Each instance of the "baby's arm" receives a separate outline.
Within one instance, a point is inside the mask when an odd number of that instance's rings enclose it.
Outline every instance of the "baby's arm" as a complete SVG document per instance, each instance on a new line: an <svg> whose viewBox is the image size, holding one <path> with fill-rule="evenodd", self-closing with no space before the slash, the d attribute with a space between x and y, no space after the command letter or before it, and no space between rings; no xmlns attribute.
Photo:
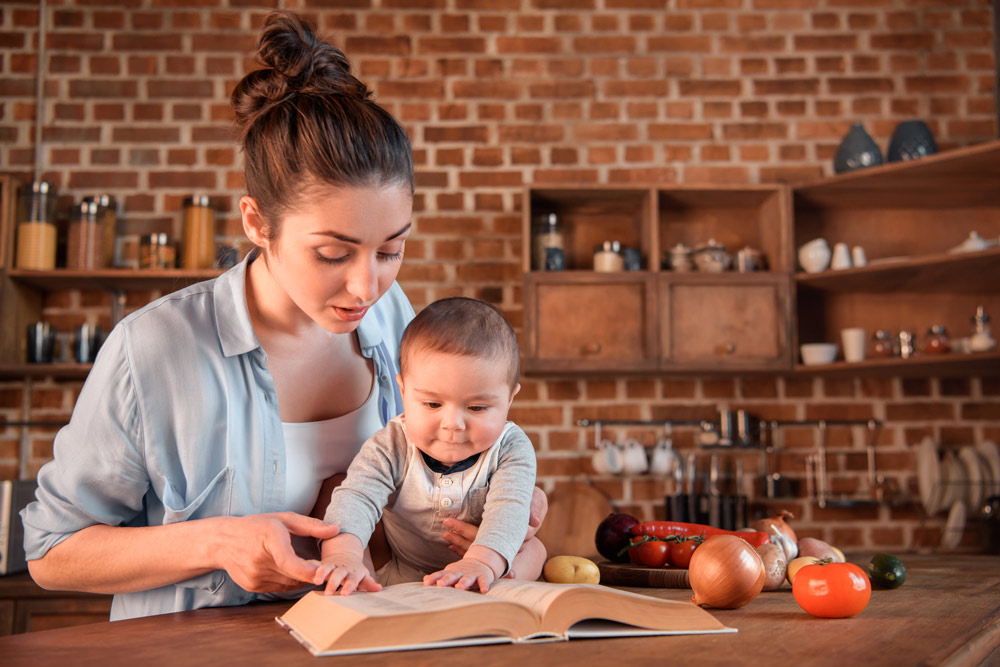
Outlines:
<svg viewBox="0 0 1000 667"><path fill-rule="evenodd" d="M323 541L321 552L322 564L318 567L313 583L318 585L326 582L324 593L330 595L340 589L340 594L345 596L357 590L371 592L381 590L381 585L375 581L364 562L364 546L358 537L345 533Z"/></svg>
<svg viewBox="0 0 1000 667"><path fill-rule="evenodd" d="M499 553L488 547L473 544L467 551L463 558L447 565L444 569L425 576L423 581L426 586L453 586L457 589L467 590L473 588L477 583L481 592L486 593L494 582L501 576L506 569L506 561Z"/></svg>

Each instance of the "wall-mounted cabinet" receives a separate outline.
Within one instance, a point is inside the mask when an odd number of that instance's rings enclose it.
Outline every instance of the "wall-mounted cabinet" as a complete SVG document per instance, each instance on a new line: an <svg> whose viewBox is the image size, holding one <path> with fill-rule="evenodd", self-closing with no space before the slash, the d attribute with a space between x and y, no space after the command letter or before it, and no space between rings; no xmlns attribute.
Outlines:
<svg viewBox="0 0 1000 667"><path fill-rule="evenodd" d="M612 188L527 188L524 197L524 249L526 333L525 369L528 373L745 371L786 370L791 368L790 335L791 311L790 287L791 253L788 230L789 197L783 186L701 187L655 187L623 186ZM692 249L711 243L724 245L731 255L746 247L761 252L768 270L744 273L729 270L717 273L673 271L667 259L670 249L680 244ZM539 235L537 221L553 213L558 221L560 243L565 259L565 271L539 270L540 261L533 257ZM637 250L642 260L629 271L595 272L595 247L607 241L618 241L622 248Z"/></svg>

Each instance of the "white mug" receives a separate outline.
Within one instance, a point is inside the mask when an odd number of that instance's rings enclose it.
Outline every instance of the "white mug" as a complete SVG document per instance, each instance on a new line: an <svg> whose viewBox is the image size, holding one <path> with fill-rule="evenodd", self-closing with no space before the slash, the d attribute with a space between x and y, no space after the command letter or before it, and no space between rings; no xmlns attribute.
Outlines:
<svg viewBox="0 0 1000 667"><path fill-rule="evenodd" d="M623 471L627 474L636 475L646 473L648 470L649 464L645 448L636 439L631 439L625 443L624 448Z"/></svg>
<svg viewBox="0 0 1000 667"><path fill-rule="evenodd" d="M677 461L676 453L672 449L671 440L662 440L653 448L649 466L650 472L657 475L665 475L671 473Z"/></svg>
<svg viewBox="0 0 1000 667"><path fill-rule="evenodd" d="M859 362L864 360L866 356L867 333L865 329L860 327L844 328L841 331L842 344L844 356L846 362Z"/></svg>
<svg viewBox="0 0 1000 667"><path fill-rule="evenodd" d="M618 446L606 440L601 442L592 456L592 463L595 471L601 474L621 474L624 464L624 458L622 449Z"/></svg>
<svg viewBox="0 0 1000 667"><path fill-rule="evenodd" d="M840 242L835 245L832 256L831 267L832 269L837 270L851 268L852 262L850 251L846 243Z"/></svg>

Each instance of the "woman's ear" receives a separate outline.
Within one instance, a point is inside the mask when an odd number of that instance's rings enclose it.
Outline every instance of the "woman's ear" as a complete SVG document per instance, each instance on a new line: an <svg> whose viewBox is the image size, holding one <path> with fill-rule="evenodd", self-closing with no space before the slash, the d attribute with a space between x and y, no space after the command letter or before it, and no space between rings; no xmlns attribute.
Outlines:
<svg viewBox="0 0 1000 667"><path fill-rule="evenodd" d="M267 224L260 214L254 199L248 196L244 196L240 198L239 204L244 232L250 241L255 245L265 249L268 245L268 241L264 233Z"/></svg>

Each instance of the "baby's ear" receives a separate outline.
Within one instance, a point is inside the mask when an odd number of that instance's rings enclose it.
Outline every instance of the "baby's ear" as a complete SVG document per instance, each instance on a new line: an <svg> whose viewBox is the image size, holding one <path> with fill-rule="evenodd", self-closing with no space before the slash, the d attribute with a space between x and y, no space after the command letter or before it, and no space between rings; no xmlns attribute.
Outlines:
<svg viewBox="0 0 1000 667"><path fill-rule="evenodd" d="M521 386L518 382L513 388L511 392L509 404L510 405L517 394L520 390Z"/></svg>
<svg viewBox="0 0 1000 667"><path fill-rule="evenodd" d="M401 374L396 374L396 382L398 386L401 393L403 392L403 382Z"/></svg>

